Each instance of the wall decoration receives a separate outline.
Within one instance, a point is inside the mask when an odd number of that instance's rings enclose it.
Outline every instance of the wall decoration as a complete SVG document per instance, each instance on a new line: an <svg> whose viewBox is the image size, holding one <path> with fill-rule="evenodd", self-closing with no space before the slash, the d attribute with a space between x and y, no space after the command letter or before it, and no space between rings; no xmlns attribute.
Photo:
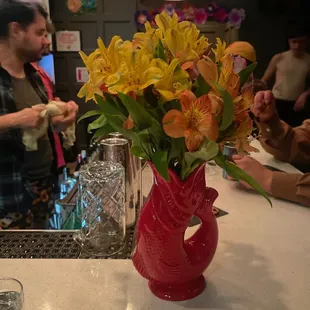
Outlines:
<svg viewBox="0 0 310 310"><path fill-rule="evenodd" d="M56 41L57 51L60 52L77 52L81 51L80 31L60 31L56 32Z"/></svg>
<svg viewBox="0 0 310 310"><path fill-rule="evenodd" d="M79 83L86 83L89 79L89 75L87 67L76 67L76 81Z"/></svg>
<svg viewBox="0 0 310 310"><path fill-rule="evenodd" d="M89 12L96 12L97 4L97 0L68 0L67 3L67 7L70 12L70 13L74 14L79 15Z"/></svg>
<svg viewBox="0 0 310 310"><path fill-rule="evenodd" d="M245 13L244 9L240 9L234 8L231 9L217 5L216 2L212 2L208 3L205 7L196 7L192 5L187 4L179 5L175 2L169 2L164 4L162 8L156 9L152 9L149 11L137 11L135 17L136 24L139 30L143 29L146 21L150 21L152 25L155 25L155 16L163 11L165 11L171 17L175 12L178 16L179 22L186 20L187 21L191 21L198 25L202 25L209 21L215 21L219 23L228 23L238 29L241 27L242 22L245 18Z"/></svg>

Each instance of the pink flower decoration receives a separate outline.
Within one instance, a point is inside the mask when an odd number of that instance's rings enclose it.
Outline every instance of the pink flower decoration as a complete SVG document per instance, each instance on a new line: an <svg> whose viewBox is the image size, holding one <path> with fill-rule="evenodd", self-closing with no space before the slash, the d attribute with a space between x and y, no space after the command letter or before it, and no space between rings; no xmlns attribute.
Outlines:
<svg viewBox="0 0 310 310"><path fill-rule="evenodd" d="M82 1L80 0L68 0L67 5L68 9L73 13L78 13L82 6Z"/></svg>
<svg viewBox="0 0 310 310"><path fill-rule="evenodd" d="M167 3L169 4L165 4L164 7L164 9L162 10L166 11L166 13L170 16L172 16L175 12L175 4Z"/></svg>
<svg viewBox="0 0 310 310"><path fill-rule="evenodd" d="M240 73L238 72L242 71L245 67L246 69L247 63L246 59L245 59L239 55L234 57L234 72L236 73Z"/></svg>
<svg viewBox="0 0 310 310"><path fill-rule="evenodd" d="M176 9L175 11L178 16L178 21L181 22L185 20L185 18L182 10L180 9Z"/></svg>
<svg viewBox="0 0 310 310"><path fill-rule="evenodd" d="M236 27L238 30L240 27L242 22L245 18L245 13L244 9L232 9L232 11L230 12L228 17L229 23Z"/></svg>
<svg viewBox="0 0 310 310"><path fill-rule="evenodd" d="M186 6L183 8L183 12L185 20L189 20L190 21L194 20L195 16L195 7L193 6Z"/></svg>
<svg viewBox="0 0 310 310"><path fill-rule="evenodd" d="M227 13L226 9L222 8L218 8L220 9L216 10L215 15L215 20L220 23L225 23L228 17L228 13Z"/></svg>
<svg viewBox="0 0 310 310"><path fill-rule="evenodd" d="M208 18L209 17L213 17L217 8L218 8L217 4L214 2L212 2L208 4L206 10Z"/></svg>
<svg viewBox="0 0 310 310"><path fill-rule="evenodd" d="M208 15L207 14L205 10L206 9L200 8L202 9L196 9L195 13L194 22L194 23L199 25L204 24L206 23Z"/></svg>

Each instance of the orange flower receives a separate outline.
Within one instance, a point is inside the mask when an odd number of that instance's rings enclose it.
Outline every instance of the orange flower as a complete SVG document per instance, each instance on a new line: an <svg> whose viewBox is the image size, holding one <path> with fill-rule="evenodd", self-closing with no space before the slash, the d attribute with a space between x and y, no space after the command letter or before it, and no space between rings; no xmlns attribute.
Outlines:
<svg viewBox="0 0 310 310"><path fill-rule="evenodd" d="M127 119L124 123L123 125L123 129L129 130L134 128L134 124L135 125L133 120L130 114Z"/></svg>
<svg viewBox="0 0 310 310"><path fill-rule="evenodd" d="M71 12L76 13L80 10L82 5L82 1L80 0L68 0L68 5L67 3L68 8Z"/></svg>
<svg viewBox="0 0 310 310"><path fill-rule="evenodd" d="M235 122L241 123L248 115L248 112L250 108L254 101L254 95L251 89L252 88L244 88L242 91L241 96L236 97L234 101L235 106L234 107Z"/></svg>
<svg viewBox="0 0 310 310"><path fill-rule="evenodd" d="M205 136L208 140L216 141L218 137L218 123L215 116L221 110L222 102L219 97L210 94L204 95L197 99L191 91L187 90L181 93L180 99L182 111L176 110L174 109L167 112L163 119L163 127L166 134L173 138L178 138L185 137L186 146L189 151L192 152L198 149L202 142Z"/></svg>
<svg viewBox="0 0 310 310"><path fill-rule="evenodd" d="M221 62L222 66L221 65L220 75L218 72L218 68L217 64L212 61L209 57L205 57L204 60L198 61L197 66L200 73L205 80L213 89L216 94L220 94L216 87L216 83L217 84L228 92L232 96L233 100L238 94L240 86L240 79L238 75L233 70L234 63L232 56L227 54L222 58Z"/></svg>

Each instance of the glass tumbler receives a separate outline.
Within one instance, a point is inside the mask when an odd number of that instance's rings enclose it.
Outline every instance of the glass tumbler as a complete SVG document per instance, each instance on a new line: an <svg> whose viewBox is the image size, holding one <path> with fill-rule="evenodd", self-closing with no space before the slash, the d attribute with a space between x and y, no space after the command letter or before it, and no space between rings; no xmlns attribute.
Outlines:
<svg viewBox="0 0 310 310"><path fill-rule="evenodd" d="M23 306L24 299L23 286L21 282L13 278L0 278L0 309L3 310L22 310Z"/></svg>
<svg viewBox="0 0 310 310"><path fill-rule="evenodd" d="M125 169L121 164L112 162L93 162L82 167L79 178L79 193L78 202L82 210L82 228L78 233L74 235L74 239L82 248L86 252L95 256L110 256L116 254L124 248L125 244L126 227L125 206Z"/></svg>

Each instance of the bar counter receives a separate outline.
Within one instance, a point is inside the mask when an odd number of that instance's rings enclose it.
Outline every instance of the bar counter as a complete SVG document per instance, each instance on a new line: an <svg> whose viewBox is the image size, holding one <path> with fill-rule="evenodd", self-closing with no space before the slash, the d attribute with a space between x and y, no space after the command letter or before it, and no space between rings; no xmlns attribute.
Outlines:
<svg viewBox="0 0 310 310"><path fill-rule="evenodd" d="M149 292L146 281L135 270L130 259L4 259L0 260L0 274L4 277L15 277L23 283L25 294L25 310L178 310L182 309L229 310L310 310L310 304L310 224L310 209L289 202L273 199L273 208L261 197L254 193L240 190L237 184L223 179L219 167L217 173L207 176L207 185L216 188L220 195L216 202L215 206L230 213L218 219L220 236L218 248L212 264L206 271L207 287L203 294L192 300L184 302L168 302L157 299ZM262 151L253 156L263 163L288 172L296 172L295 167L275 161L271 156ZM143 178L144 192L148 191L152 182L152 172L147 169ZM192 227L187 230L187 237L195 232L196 227Z"/></svg>

